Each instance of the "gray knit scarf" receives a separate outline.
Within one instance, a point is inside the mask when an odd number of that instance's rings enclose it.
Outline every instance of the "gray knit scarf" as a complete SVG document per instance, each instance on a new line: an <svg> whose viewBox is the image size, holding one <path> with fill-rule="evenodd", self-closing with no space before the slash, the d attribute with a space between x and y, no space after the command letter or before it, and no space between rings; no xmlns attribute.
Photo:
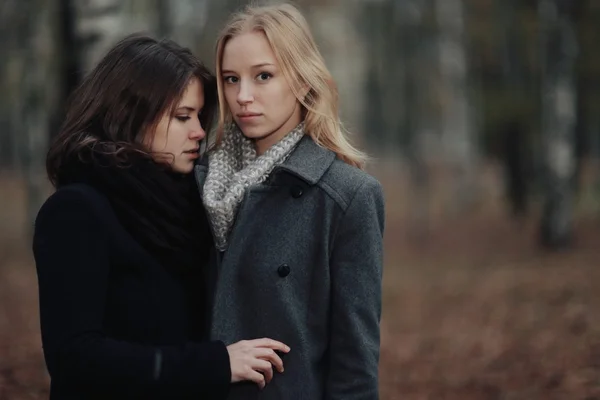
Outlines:
<svg viewBox="0 0 600 400"><path fill-rule="evenodd" d="M304 135L304 123L302 122L263 154L257 157L254 142L244 136L235 123L226 131L223 140L220 145L209 157L209 163L208 172L203 191L203 202L207 211L212 226L217 248L222 251L227 248L229 234L246 189L250 186L264 182L276 165L283 163Z"/></svg>

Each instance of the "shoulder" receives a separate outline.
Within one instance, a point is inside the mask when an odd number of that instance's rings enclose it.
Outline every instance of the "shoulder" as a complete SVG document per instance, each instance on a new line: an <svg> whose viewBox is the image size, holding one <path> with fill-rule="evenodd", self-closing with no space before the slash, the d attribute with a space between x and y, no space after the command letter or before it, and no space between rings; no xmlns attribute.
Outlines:
<svg viewBox="0 0 600 400"><path fill-rule="evenodd" d="M352 202L365 196L374 196L383 201L383 190L381 184L376 178L364 171L356 167L350 165L341 160L336 158L321 179L318 184L326 192L337 202L342 209L346 210Z"/></svg>
<svg viewBox="0 0 600 400"><path fill-rule="evenodd" d="M63 186L58 189L44 202L39 211L36 218L36 226L45 222L55 220L60 216L70 215L76 217L87 220L91 218L100 220L109 213L111 209L107 199L104 195L92 186L84 183L77 183Z"/></svg>

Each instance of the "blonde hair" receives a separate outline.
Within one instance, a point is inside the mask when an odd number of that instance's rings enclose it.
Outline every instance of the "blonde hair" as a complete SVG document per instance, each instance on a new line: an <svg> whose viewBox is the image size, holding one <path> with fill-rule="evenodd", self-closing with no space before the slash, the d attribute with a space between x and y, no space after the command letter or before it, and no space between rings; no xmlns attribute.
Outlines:
<svg viewBox="0 0 600 400"><path fill-rule="evenodd" d="M338 94L337 89L312 36L307 22L298 9L289 4L268 6L247 6L244 10L233 15L219 36L216 47L216 73L218 82L219 114L216 142L220 142L223 136L226 124L231 122L232 116L224 97L222 73L222 62L224 49L229 39L242 34L256 31L264 33L270 45L286 79L291 83L291 89L303 108L305 131L317 144L334 152L342 161L362 169L367 156L352 145L344 134L338 111Z"/></svg>

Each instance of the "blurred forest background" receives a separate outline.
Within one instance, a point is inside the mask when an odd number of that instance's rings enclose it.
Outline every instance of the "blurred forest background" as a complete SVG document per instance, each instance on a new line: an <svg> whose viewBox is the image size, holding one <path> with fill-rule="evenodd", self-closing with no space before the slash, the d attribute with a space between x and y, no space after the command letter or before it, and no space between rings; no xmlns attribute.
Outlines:
<svg viewBox="0 0 600 400"><path fill-rule="evenodd" d="M338 85L344 120L355 141L373 156L368 170L383 182L387 200L381 366L381 399L600 399L600 299L598 262L600 237L600 0L298 0ZM0 399L43 399L48 397L48 378L41 353L36 279L29 241L37 209L51 192L44 170L46 146L61 124L67 95L110 46L127 33L142 31L169 37L191 48L212 68L215 37L229 13L247 2L227 0L3 0L0 4L0 260Z"/></svg>

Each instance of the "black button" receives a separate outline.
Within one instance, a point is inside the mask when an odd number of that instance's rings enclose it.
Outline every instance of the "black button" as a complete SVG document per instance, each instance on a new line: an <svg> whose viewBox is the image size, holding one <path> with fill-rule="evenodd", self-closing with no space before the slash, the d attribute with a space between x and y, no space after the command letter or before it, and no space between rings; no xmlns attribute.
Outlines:
<svg viewBox="0 0 600 400"><path fill-rule="evenodd" d="M293 186L290 191L292 196L295 198L299 198L303 194L303 190L302 187L298 186Z"/></svg>
<svg viewBox="0 0 600 400"><path fill-rule="evenodd" d="M283 264L279 266L277 271L280 277L285 277L290 274L290 269L289 265L285 264Z"/></svg>

